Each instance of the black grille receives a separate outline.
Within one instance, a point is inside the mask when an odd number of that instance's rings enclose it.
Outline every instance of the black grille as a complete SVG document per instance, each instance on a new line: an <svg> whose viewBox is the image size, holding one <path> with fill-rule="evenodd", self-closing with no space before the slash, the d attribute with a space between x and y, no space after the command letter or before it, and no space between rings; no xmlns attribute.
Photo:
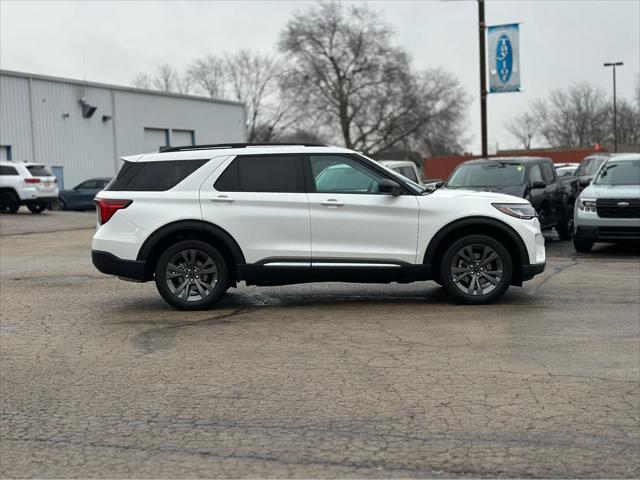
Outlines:
<svg viewBox="0 0 640 480"><path fill-rule="evenodd" d="M602 218L640 218L640 199L620 198L618 199L597 199L596 202L597 214Z"/></svg>
<svg viewBox="0 0 640 480"><path fill-rule="evenodd" d="M640 238L640 227L599 227L599 238L616 239L635 239Z"/></svg>

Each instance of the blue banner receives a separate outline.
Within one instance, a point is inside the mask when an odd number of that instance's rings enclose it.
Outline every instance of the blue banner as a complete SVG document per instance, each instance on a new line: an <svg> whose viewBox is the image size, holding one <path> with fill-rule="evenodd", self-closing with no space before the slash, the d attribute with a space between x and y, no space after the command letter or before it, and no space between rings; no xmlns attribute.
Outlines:
<svg viewBox="0 0 640 480"><path fill-rule="evenodd" d="M514 24L488 26L489 83L489 93L496 93L520 91L521 83L520 75L519 28L519 24Z"/></svg>

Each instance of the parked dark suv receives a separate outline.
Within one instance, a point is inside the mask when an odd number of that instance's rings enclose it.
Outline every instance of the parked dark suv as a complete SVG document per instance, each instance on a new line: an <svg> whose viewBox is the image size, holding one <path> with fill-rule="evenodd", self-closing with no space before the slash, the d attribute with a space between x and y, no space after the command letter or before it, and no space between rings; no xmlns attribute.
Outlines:
<svg viewBox="0 0 640 480"><path fill-rule="evenodd" d="M445 188L495 192L507 194L528 200L536 209L542 229L547 229L555 227L561 239L571 240L573 228L573 210L575 201L574 182L559 181L553 163L549 158L535 157L505 157L466 161L457 167L451 174L445 184Z"/></svg>

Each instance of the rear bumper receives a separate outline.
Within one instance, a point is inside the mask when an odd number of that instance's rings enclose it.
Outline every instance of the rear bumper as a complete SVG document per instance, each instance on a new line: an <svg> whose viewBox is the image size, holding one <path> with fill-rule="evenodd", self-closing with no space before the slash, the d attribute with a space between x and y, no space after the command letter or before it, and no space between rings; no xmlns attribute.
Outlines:
<svg viewBox="0 0 640 480"><path fill-rule="evenodd" d="M599 241L640 240L640 226L577 226L577 237L587 240Z"/></svg>
<svg viewBox="0 0 640 480"><path fill-rule="evenodd" d="M95 267L101 272L110 275L114 275L130 279L144 281L149 280L145 273L146 262L134 260L123 260L108 252L92 250L92 261Z"/></svg>
<svg viewBox="0 0 640 480"><path fill-rule="evenodd" d="M58 201L58 197L56 196L52 196L54 197L48 196L50 197L39 197L24 199L21 200L21 204L26 205L43 204L54 203Z"/></svg>
<svg viewBox="0 0 640 480"><path fill-rule="evenodd" d="M531 279L535 276L543 272L546 266L546 262L539 264L526 264L521 266L521 280L526 281Z"/></svg>

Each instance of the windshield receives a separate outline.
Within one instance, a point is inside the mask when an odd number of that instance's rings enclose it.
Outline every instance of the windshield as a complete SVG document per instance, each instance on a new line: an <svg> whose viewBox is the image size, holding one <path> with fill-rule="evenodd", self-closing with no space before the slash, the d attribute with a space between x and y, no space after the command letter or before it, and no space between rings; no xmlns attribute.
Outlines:
<svg viewBox="0 0 640 480"><path fill-rule="evenodd" d="M495 187L521 185L524 183L525 167L519 163L497 162L493 163L469 164L460 166L451 176L447 182L446 186L451 188L472 187Z"/></svg>
<svg viewBox="0 0 640 480"><path fill-rule="evenodd" d="M604 165L600 171L594 183L600 185L640 185L640 160L633 160L629 161L611 161Z"/></svg>

